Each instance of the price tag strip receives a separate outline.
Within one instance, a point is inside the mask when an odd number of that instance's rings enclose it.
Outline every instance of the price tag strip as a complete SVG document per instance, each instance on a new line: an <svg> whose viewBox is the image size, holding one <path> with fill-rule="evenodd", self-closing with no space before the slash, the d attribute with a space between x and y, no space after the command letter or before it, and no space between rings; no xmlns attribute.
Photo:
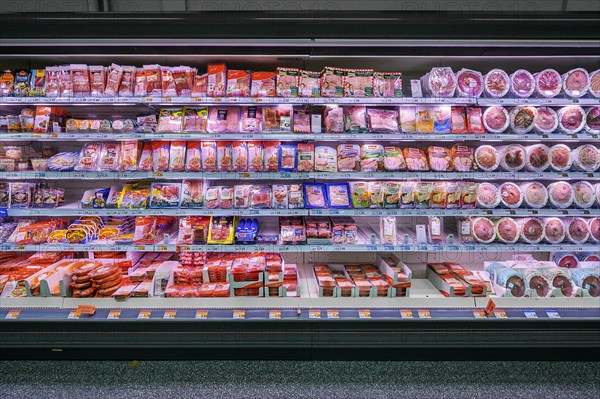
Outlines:
<svg viewBox="0 0 600 399"><path fill-rule="evenodd" d="M5 319L13 320L18 319L19 316L21 312L21 310L10 310L5 317Z"/></svg>
<svg viewBox="0 0 600 399"><path fill-rule="evenodd" d="M165 311L163 315L163 319L174 319L176 318L177 312L175 311Z"/></svg>
<svg viewBox="0 0 600 399"><path fill-rule="evenodd" d="M339 311L337 310L327 310L327 318L330 319L339 319Z"/></svg>
<svg viewBox="0 0 600 399"><path fill-rule="evenodd" d="M245 319L245 310L234 310L233 313L233 319Z"/></svg>
<svg viewBox="0 0 600 399"><path fill-rule="evenodd" d="M473 314L476 319L486 319L487 317L486 312L483 310L475 310L474 309Z"/></svg>
<svg viewBox="0 0 600 399"><path fill-rule="evenodd" d="M195 315L195 319L202 319L204 320L208 318L208 311L204 311L198 310Z"/></svg>
<svg viewBox="0 0 600 399"><path fill-rule="evenodd" d="M555 319L560 319L561 317L557 310L546 310L546 315L547 313L548 318Z"/></svg>
<svg viewBox="0 0 600 399"><path fill-rule="evenodd" d="M401 310L400 313L401 318L404 319L412 319L413 317L413 312L410 310Z"/></svg>
<svg viewBox="0 0 600 399"><path fill-rule="evenodd" d="M424 319L430 319L431 317L430 311L428 310L418 310L418 314L419 318Z"/></svg>
<svg viewBox="0 0 600 399"><path fill-rule="evenodd" d="M369 319L371 318L371 314L370 310L366 309L364 310L360 310L358 311L359 319Z"/></svg>
<svg viewBox="0 0 600 399"><path fill-rule="evenodd" d="M321 317L321 311L319 310L309 310L309 319L320 319Z"/></svg>
<svg viewBox="0 0 600 399"><path fill-rule="evenodd" d="M120 318L121 314L121 310L110 310L107 316L108 321L109 320L116 320Z"/></svg>
<svg viewBox="0 0 600 399"><path fill-rule="evenodd" d="M524 313L525 317L529 319L537 319L538 317L537 313L535 311L529 310L525 310Z"/></svg>
<svg viewBox="0 0 600 399"><path fill-rule="evenodd" d="M503 310L495 310L494 313L495 318L500 319L507 319L508 317L505 311Z"/></svg>
<svg viewBox="0 0 600 399"><path fill-rule="evenodd" d="M148 310L141 310L138 315L138 319L150 319L150 318L152 311Z"/></svg>
<svg viewBox="0 0 600 399"><path fill-rule="evenodd" d="M269 319L281 319L281 311L279 310L270 310L269 313Z"/></svg>

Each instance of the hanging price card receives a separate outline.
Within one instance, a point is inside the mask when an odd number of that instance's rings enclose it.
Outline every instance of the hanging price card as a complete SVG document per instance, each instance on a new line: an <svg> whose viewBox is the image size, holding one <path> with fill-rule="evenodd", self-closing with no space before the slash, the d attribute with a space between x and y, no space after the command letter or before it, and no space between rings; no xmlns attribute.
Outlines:
<svg viewBox="0 0 600 399"><path fill-rule="evenodd" d="M413 314L411 310L401 310L400 313L401 318L404 319L411 319L413 318Z"/></svg>
<svg viewBox="0 0 600 399"><path fill-rule="evenodd" d="M281 311L279 310L270 310L269 313L269 319L281 319Z"/></svg>
<svg viewBox="0 0 600 399"><path fill-rule="evenodd" d="M233 319L245 319L245 311L243 310L234 310L233 313Z"/></svg>
<svg viewBox="0 0 600 399"><path fill-rule="evenodd" d="M208 317L208 311L196 311L195 318L198 319L207 319Z"/></svg>
<svg viewBox="0 0 600 399"><path fill-rule="evenodd" d="M107 317L108 320L114 320L119 319L121 315L121 311L119 310L110 310Z"/></svg>
<svg viewBox="0 0 600 399"><path fill-rule="evenodd" d="M163 319L175 319L176 317L177 312L175 311L165 311L163 315Z"/></svg>
<svg viewBox="0 0 600 399"><path fill-rule="evenodd" d="M5 319L11 319L13 320L18 318L21 312L21 310L10 310L5 317Z"/></svg>

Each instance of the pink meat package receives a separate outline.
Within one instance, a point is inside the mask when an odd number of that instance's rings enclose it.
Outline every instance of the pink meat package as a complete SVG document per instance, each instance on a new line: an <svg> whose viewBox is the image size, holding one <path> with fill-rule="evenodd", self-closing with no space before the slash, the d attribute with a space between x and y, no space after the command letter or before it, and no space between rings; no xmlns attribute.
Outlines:
<svg viewBox="0 0 600 399"><path fill-rule="evenodd" d="M239 130L240 114L240 109L237 107L211 107L209 112L208 125L208 133L234 133Z"/></svg>

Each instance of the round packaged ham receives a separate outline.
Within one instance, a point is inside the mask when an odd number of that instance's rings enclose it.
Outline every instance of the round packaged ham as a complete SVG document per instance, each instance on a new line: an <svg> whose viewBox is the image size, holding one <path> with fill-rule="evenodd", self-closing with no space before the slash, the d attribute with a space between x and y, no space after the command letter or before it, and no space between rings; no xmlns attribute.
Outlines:
<svg viewBox="0 0 600 399"><path fill-rule="evenodd" d="M547 241L552 244L557 244L562 243L566 236L566 229L565 225L561 219L554 217L549 218L544 218L544 236Z"/></svg>
<svg viewBox="0 0 600 399"><path fill-rule="evenodd" d="M535 119L537 115L537 111L535 107L531 106L519 106L511 109L509 114L510 120L510 124L511 130L515 133L520 134L524 134L530 132L534 128L535 124Z"/></svg>
<svg viewBox="0 0 600 399"><path fill-rule="evenodd" d="M586 121L586 114L582 107L578 106L565 106L558 111L559 126L562 131L568 134L573 134L577 133L583 129L585 125Z"/></svg>
<svg viewBox="0 0 600 399"><path fill-rule="evenodd" d="M491 97L498 98L503 97L507 94L510 89L510 79L507 73L500 69L493 69L487 73L484 79L484 89L487 97Z"/></svg>
<svg viewBox="0 0 600 399"><path fill-rule="evenodd" d="M500 191L501 204L505 207L512 209L519 208L523 201L523 195L518 185L514 183L510 182L506 182L500 185L499 191Z"/></svg>
<svg viewBox="0 0 600 399"><path fill-rule="evenodd" d="M520 229L520 240L528 244L537 244L541 242L544 238L544 227L543 222L540 218L531 217L527 218L523 218L518 221Z"/></svg>
<svg viewBox="0 0 600 399"><path fill-rule="evenodd" d="M591 133L600 133L600 106L595 106L590 108L586 112L586 117L585 130Z"/></svg>
<svg viewBox="0 0 600 399"><path fill-rule="evenodd" d="M580 287L587 292L590 297L600 297L600 272L597 268L595 269L590 269L586 268L584 269L576 269L571 272L573 281L576 286Z"/></svg>
<svg viewBox="0 0 600 399"><path fill-rule="evenodd" d="M597 253L585 252L579 252L581 253L577 253L577 257L580 262L600 262L600 253L596 254Z"/></svg>
<svg viewBox="0 0 600 399"><path fill-rule="evenodd" d="M592 96L597 98L600 97L600 69L599 69L591 73L590 74L590 78L589 91Z"/></svg>
<svg viewBox="0 0 600 399"><path fill-rule="evenodd" d="M556 268L548 272L547 277L552 282L552 286L559 289L561 293L564 297L572 297L576 295L577 289L574 285L571 279L569 274L562 269Z"/></svg>
<svg viewBox="0 0 600 399"><path fill-rule="evenodd" d="M424 77L424 85L427 93L434 97L453 97L457 86L456 76L455 75L450 67L435 67Z"/></svg>
<svg viewBox="0 0 600 399"><path fill-rule="evenodd" d="M568 225L566 230L566 234L568 239L571 243L578 244L582 244L586 242L590 236L590 231L587 220L582 218L573 218L568 221Z"/></svg>
<svg viewBox="0 0 600 399"><path fill-rule="evenodd" d="M548 192L545 186L539 182L528 182L521 185L521 190L524 197L524 201L527 206L531 208L538 209L545 207L547 203L548 199Z"/></svg>
<svg viewBox="0 0 600 399"><path fill-rule="evenodd" d="M494 223L490 219L483 217L477 217L473 222L472 227L473 231L473 235L476 240L481 243L488 244L494 241L496 235Z"/></svg>
<svg viewBox="0 0 600 399"><path fill-rule="evenodd" d="M499 204L501 200L499 191L497 186L491 183L486 182L479 184L477 191L477 203L479 208L483 208L490 209L496 208Z"/></svg>
<svg viewBox="0 0 600 399"><path fill-rule="evenodd" d="M576 268L579 263L578 257L574 254L566 252L557 252L552 255L552 260L558 267L569 268Z"/></svg>
<svg viewBox="0 0 600 399"><path fill-rule="evenodd" d="M595 186L595 190L596 206L599 207L600 207L600 183L597 183Z"/></svg>
<svg viewBox="0 0 600 399"><path fill-rule="evenodd" d="M535 144L526 148L527 157L526 166L527 170L537 172L541 172L546 170L550 165L550 148L543 144Z"/></svg>
<svg viewBox="0 0 600 399"><path fill-rule="evenodd" d="M485 127L488 132L493 133L501 133L505 131L508 127L510 123L508 111L504 107L500 106L493 106L488 108L484 111L483 118L483 122Z"/></svg>
<svg viewBox="0 0 600 399"><path fill-rule="evenodd" d="M595 197L594 188L589 182L581 181L573 184L574 196L574 204L579 208L587 209L592 207L595 202Z"/></svg>
<svg viewBox="0 0 600 399"><path fill-rule="evenodd" d="M573 151L573 163L575 168L587 172L593 172L597 170L600 166L600 154L598 148L593 145L589 144L585 144L577 148Z"/></svg>
<svg viewBox="0 0 600 399"><path fill-rule="evenodd" d="M590 239L595 242L598 243L600 242L600 217L596 217L588 220L589 229L590 233Z"/></svg>
<svg viewBox="0 0 600 399"><path fill-rule="evenodd" d="M573 161L572 151L569 147L564 144L558 144L550 147L550 165L553 170L558 171L566 171L570 169L572 165Z"/></svg>
<svg viewBox="0 0 600 399"><path fill-rule="evenodd" d="M498 167L500 163L500 155L497 150L492 146L488 145L484 145L477 148L475 152L475 161L479 169L486 171L495 171Z"/></svg>
<svg viewBox="0 0 600 399"><path fill-rule="evenodd" d="M498 240L504 243L508 244L512 244L516 242L519 238L520 231L518 223L512 218L508 217L505 217L498 220L495 224L495 230Z"/></svg>
<svg viewBox="0 0 600 399"><path fill-rule="evenodd" d="M463 69L456 73L457 83L457 89L459 97L480 97L483 91L483 75L479 72L467 69Z"/></svg>
<svg viewBox="0 0 600 399"><path fill-rule="evenodd" d="M524 168L526 164L526 151L524 147L518 144L514 144L503 147L501 151L502 156L500 161L501 169L508 171L518 171Z"/></svg>
<svg viewBox="0 0 600 399"><path fill-rule="evenodd" d="M573 188L569 183L564 181L554 182L548 186L549 200L552 206L556 208L563 209L569 208L572 204L574 200L574 192Z"/></svg>
<svg viewBox="0 0 600 399"><path fill-rule="evenodd" d="M551 284L549 280L537 269L526 269L523 274L524 274L526 283L528 288L535 291L538 297L548 297L552 294Z"/></svg>
<svg viewBox="0 0 600 399"><path fill-rule="evenodd" d="M535 81L533 75L528 71L523 69L519 69L513 73L510 77L511 89L511 93L515 96L521 98L526 98L530 97L533 93L535 89Z"/></svg>
<svg viewBox="0 0 600 399"><path fill-rule="evenodd" d="M535 89L537 94L543 97L548 98L552 98L557 96L560 92L562 88L562 77L556 70L552 69L546 69L534 75L535 83Z"/></svg>
<svg viewBox="0 0 600 399"><path fill-rule="evenodd" d="M556 112L552 108L548 107L538 107L536 116L534 120L535 130L541 133L553 133L557 130L559 123L558 116Z"/></svg>
<svg viewBox="0 0 600 399"><path fill-rule="evenodd" d="M588 73L585 69L581 68L577 68L568 72L562 76L563 82L563 88L568 97L579 98L583 96L588 92L589 88L589 77Z"/></svg>

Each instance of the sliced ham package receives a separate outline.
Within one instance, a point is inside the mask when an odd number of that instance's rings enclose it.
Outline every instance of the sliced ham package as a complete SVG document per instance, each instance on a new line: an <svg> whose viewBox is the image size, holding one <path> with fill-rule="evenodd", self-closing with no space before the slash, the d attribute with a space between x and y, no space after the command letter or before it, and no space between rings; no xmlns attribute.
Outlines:
<svg viewBox="0 0 600 399"><path fill-rule="evenodd" d="M588 73L585 69L581 68L576 68L562 75L563 85L563 89L566 95L573 98L579 98L583 96L588 93L590 82L590 78Z"/></svg>
<svg viewBox="0 0 600 399"><path fill-rule="evenodd" d="M208 133L234 133L239 131L240 113L239 107L222 107L210 107L208 122Z"/></svg>
<svg viewBox="0 0 600 399"><path fill-rule="evenodd" d="M528 71L523 69L519 69L513 73L510 77L511 89L511 93L516 97L523 98L527 98L534 94L535 88L535 81L533 75Z"/></svg>

